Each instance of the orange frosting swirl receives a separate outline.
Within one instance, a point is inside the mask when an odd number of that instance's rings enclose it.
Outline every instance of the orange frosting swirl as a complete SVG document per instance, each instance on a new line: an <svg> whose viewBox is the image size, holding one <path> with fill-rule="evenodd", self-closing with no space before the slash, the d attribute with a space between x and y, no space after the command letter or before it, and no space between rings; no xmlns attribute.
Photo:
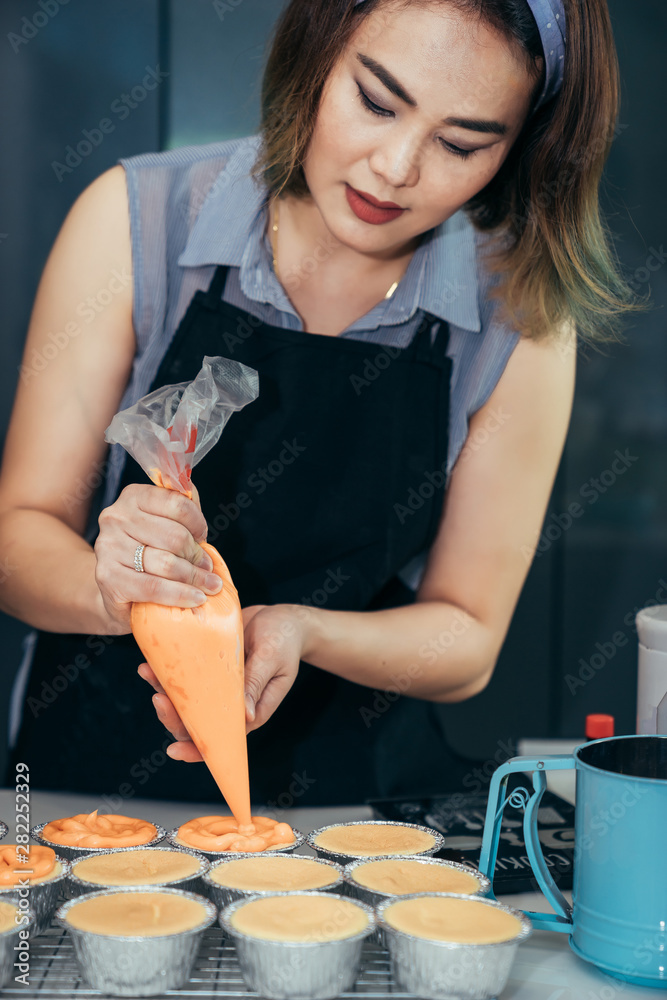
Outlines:
<svg viewBox="0 0 667 1000"><path fill-rule="evenodd" d="M44 828L41 835L47 841L58 844L75 847L94 848L125 847L145 845L156 838L157 832L156 826L144 820L113 814L104 814L100 816L96 810L89 814L81 814L49 822Z"/></svg>
<svg viewBox="0 0 667 1000"><path fill-rule="evenodd" d="M251 825L239 825L235 817L212 816L196 817L182 825L178 831L178 838L189 846L208 851L251 852L260 852L274 847L293 843L295 839L294 832L288 824L278 822L267 817L253 816Z"/></svg>
<svg viewBox="0 0 667 1000"><path fill-rule="evenodd" d="M20 854L17 850L17 845L8 845L0 846L0 886L13 886L26 879L33 880L43 878L51 873L56 865L56 855L53 849L45 846L37 845L29 845L27 857L22 848Z"/></svg>

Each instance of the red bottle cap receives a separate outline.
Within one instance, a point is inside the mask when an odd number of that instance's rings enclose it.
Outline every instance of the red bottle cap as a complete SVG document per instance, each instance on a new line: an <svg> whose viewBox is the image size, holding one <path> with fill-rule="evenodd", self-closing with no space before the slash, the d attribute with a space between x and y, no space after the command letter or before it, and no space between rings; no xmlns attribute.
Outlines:
<svg viewBox="0 0 667 1000"><path fill-rule="evenodd" d="M585 732L586 738L590 740L614 736L614 716L606 714L590 714L586 716Z"/></svg>

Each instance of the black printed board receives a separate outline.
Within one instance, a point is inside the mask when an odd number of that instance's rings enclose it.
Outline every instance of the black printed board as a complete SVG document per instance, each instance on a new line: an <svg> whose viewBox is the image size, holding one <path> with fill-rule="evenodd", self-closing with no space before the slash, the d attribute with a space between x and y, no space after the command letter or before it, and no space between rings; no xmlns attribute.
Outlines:
<svg viewBox="0 0 667 1000"><path fill-rule="evenodd" d="M445 848L434 856L478 865L487 805L486 792L458 792L443 796L405 799L370 800L376 818L422 824L437 830L445 836ZM538 812L538 833L542 849L552 877L561 890L572 888L574 857L574 806L553 793L545 791ZM527 858L523 834L523 810L506 803L504 811L494 878L494 890L496 894L540 891ZM509 779L505 796L521 787L532 793L530 779L522 774L512 774Z"/></svg>

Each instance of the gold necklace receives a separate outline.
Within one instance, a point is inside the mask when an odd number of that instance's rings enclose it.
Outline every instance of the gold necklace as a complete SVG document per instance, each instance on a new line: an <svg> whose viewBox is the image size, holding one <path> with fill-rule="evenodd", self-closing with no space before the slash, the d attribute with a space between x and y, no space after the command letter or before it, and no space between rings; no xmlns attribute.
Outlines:
<svg viewBox="0 0 667 1000"><path fill-rule="evenodd" d="M277 263L277 238L279 222L279 203L277 197L274 197L272 201L274 210L273 213L272 234L271 240L272 246L272 259L274 272L279 282L280 282ZM385 295L384 299L390 299L398 286L398 281L394 281Z"/></svg>

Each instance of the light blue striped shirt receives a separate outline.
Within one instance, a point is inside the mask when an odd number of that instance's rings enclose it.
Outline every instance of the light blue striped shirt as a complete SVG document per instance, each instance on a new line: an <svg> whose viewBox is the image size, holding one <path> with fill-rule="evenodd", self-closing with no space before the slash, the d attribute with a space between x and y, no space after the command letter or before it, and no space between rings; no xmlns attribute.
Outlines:
<svg viewBox="0 0 667 1000"><path fill-rule="evenodd" d="M137 345L132 374L120 407L125 408L147 393L168 346L195 292L207 287L217 264L230 265L223 299L276 326L302 331L301 320L273 271L271 247L267 231L268 191L248 175L259 149L258 135L224 142L136 156L120 160L125 170L129 196L134 288L133 314ZM495 307L489 295L493 280L482 266L481 252L489 237L477 231L461 210L425 236L391 298L383 300L338 335L381 345L407 347L425 310L450 323L448 354L452 359L450 434L447 468L449 474L466 440L470 416L488 400L518 340L518 335L494 319ZM126 453L116 445L111 452L104 506L115 500ZM410 563L401 574L406 583L416 589L423 573L425 552Z"/></svg>

